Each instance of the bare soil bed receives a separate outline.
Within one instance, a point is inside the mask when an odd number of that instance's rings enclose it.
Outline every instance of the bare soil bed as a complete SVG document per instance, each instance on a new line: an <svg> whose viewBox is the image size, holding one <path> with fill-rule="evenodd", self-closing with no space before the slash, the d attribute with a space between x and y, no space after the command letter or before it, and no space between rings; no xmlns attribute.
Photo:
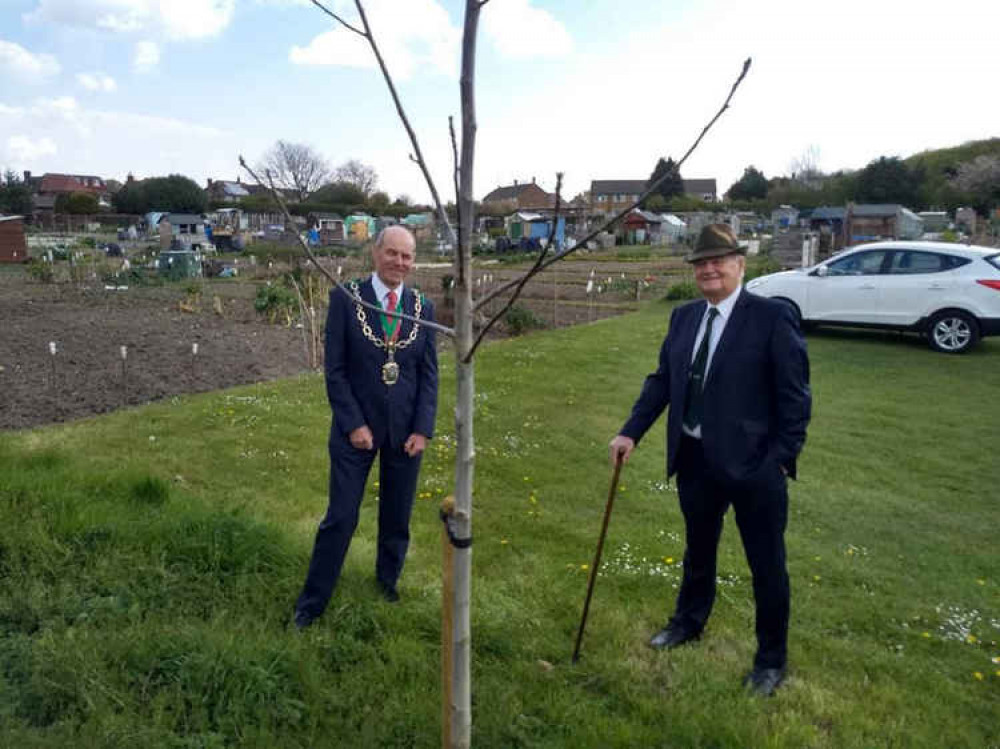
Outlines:
<svg viewBox="0 0 1000 749"><path fill-rule="evenodd" d="M224 296L222 315L216 314L206 293L193 312L182 311L180 303L187 296L181 287L172 286L105 291L102 286L49 285L30 282L15 274L4 273L0 287L0 429L16 429L77 418L179 394L209 390L296 374L308 368L300 330L260 322L252 307L253 292ZM50 354L50 341L56 344L56 355ZM121 346L127 346L127 359L121 357ZM193 343L198 343L197 355L192 354ZM233 284L232 292L246 291Z"/></svg>
<svg viewBox="0 0 1000 749"><path fill-rule="evenodd" d="M252 309L256 288L265 278L199 281L203 292L193 302L184 283L110 291L99 282L43 284L32 280L20 268L0 268L0 429L17 429L70 420L185 393L205 391L300 374L310 370L302 329L267 323ZM615 288L599 295L585 292L591 265L568 262L555 272L546 272L528 284L518 305L531 310L540 326L552 328L589 322L637 308L632 279L654 278L654 283L641 289L642 298L662 294L668 275L664 270L637 263L600 265L598 282ZM451 269L443 266L418 268L412 280L436 302L442 322L453 323L445 302L442 279ZM524 269L501 265L484 265L475 272L481 281L476 297ZM360 264L344 262L345 278L363 274ZM499 299L484 310L491 315L503 308ZM496 326L494 336L510 334L503 325ZM126 346L127 358L123 361L120 347ZM56 354L50 354L50 342L55 343Z"/></svg>

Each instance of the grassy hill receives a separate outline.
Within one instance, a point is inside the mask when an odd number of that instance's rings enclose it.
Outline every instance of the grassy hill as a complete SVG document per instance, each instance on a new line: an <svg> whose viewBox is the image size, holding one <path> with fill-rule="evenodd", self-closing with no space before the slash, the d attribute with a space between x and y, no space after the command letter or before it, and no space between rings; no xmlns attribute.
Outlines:
<svg viewBox="0 0 1000 749"><path fill-rule="evenodd" d="M997 389L1000 384L1000 343L992 340L966 357L937 356L915 340L884 334L833 332L809 336L816 413L791 499L788 540L793 596L790 684L772 700L750 698L738 686L753 654L752 600L746 564L732 522L723 535L717 608L701 643L669 654L651 652L644 643L668 616L680 577L683 526L673 485L663 481L663 427L657 424L625 470L579 665L568 664L610 476L605 449L654 363L669 308L655 302L636 315L489 345L479 357L473 609L474 747L982 747L1000 744L1000 562L996 553ZM397 606L380 600L373 581L377 485L372 482L340 586L324 619L302 636L286 628L326 497L328 407L317 375L185 398L63 426L0 436L0 747L438 747L440 529L435 508L451 482L454 372L445 360L439 430L425 461L413 523L413 542Z"/></svg>
<svg viewBox="0 0 1000 749"><path fill-rule="evenodd" d="M981 140L971 141L955 147L924 151L908 157L905 161L909 167L922 173L920 196L923 203L927 205L949 206L961 203L970 196L964 196L948 184L949 179L955 176L960 165L983 155L987 155L1000 157L1000 137Z"/></svg>

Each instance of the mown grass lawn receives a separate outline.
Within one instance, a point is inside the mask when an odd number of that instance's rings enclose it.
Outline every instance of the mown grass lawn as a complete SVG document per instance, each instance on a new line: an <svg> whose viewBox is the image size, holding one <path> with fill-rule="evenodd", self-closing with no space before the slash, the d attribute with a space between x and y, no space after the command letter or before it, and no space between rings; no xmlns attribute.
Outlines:
<svg viewBox="0 0 1000 749"><path fill-rule="evenodd" d="M490 345L479 356L473 613L475 747L1000 747L1000 566L997 545L1000 343L993 339L966 357L936 355L917 341L881 334L821 332L810 336L815 414L792 498L788 538L793 604L790 683L771 701L748 697L738 685L754 653L749 575L732 522L724 534L720 560L720 595L707 633L699 644L667 654L651 652L644 643L669 615L680 574L682 523L673 486L664 483L663 427L655 427L625 470L579 665L568 664L610 477L605 449L654 363L669 307L655 302L636 315ZM302 636L286 628L326 497L328 408L319 376L190 397L59 427L0 436L0 747L432 747L439 744L439 501L451 483L453 367L445 357L438 436L425 462L400 605L384 604L373 585L376 493L373 483L340 586L324 619Z"/></svg>

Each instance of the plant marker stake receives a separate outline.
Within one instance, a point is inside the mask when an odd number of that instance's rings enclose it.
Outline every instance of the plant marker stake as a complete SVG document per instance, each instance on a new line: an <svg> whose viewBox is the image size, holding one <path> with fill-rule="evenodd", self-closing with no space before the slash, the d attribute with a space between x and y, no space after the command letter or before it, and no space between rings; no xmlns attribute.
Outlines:
<svg viewBox="0 0 1000 749"><path fill-rule="evenodd" d="M53 389L55 388L56 370L56 363L57 345L55 341L50 341L48 346L51 357L51 378L50 385Z"/></svg>
<svg viewBox="0 0 1000 749"><path fill-rule="evenodd" d="M123 406L127 401L127 370L126 366L128 349L126 345L120 345L120 354L122 365L122 375L123 397Z"/></svg>
<svg viewBox="0 0 1000 749"><path fill-rule="evenodd" d="M615 455L615 462L602 526L593 564L590 570L587 592L579 628L572 657L572 663L576 663L579 658L579 654L595 582L599 567L603 548L615 497L622 464L622 458L620 453Z"/></svg>
<svg viewBox="0 0 1000 749"><path fill-rule="evenodd" d="M191 349L192 356L191 363L192 373L192 377L196 376L196 362L198 353L199 345L197 342L193 342Z"/></svg>

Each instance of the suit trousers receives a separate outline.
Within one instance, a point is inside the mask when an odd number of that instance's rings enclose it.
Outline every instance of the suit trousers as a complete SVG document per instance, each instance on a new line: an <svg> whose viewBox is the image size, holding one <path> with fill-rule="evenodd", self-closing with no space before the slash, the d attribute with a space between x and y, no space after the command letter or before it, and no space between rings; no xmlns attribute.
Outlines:
<svg viewBox="0 0 1000 749"><path fill-rule="evenodd" d="M410 457L401 448L384 444L377 450L360 450L353 447L346 435L333 434L330 443L331 470L328 509L319 526L305 583L296 605L296 611L313 618L318 617L325 610L340 574L352 537L356 529L365 485L376 453L380 459L379 478L378 538L376 564L376 579L382 587L395 588L402 570L409 543L409 524L422 456Z"/></svg>
<svg viewBox="0 0 1000 749"><path fill-rule="evenodd" d="M737 484L721 484L706 465L701 441L684 435L678 456L677 486L686 528L686 548L683 563L683 579L671 624L692 635L699 634L707 622L715 599L717 551L725 514L732 505L753 581L758 648L754 663L758 668L784 668L787 657L787 636L790 606L790 587L786 564L784 533L787 523L788 496L785 475L774 461L766 460L756 472Z"/></svg>

